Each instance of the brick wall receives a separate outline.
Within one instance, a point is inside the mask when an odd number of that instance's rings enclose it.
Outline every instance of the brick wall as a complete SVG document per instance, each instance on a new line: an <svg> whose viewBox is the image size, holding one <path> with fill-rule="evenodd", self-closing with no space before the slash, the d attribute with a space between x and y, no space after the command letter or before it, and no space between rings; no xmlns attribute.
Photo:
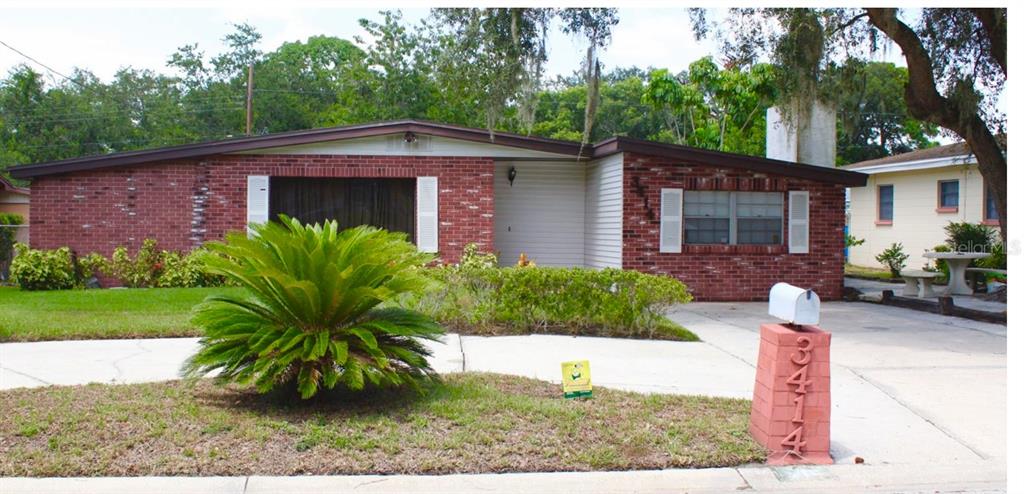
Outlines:
<svg viewBox="0 0 1024 494"><path fill-rule="evenodd" d="M841 297L843 265L842 259L845 192L843 186L784 177L775 177L733 169L715 168L661 158L628 153L624 157L623 268L672 275L686 283L698 301L720 300L749 301L765 300L771 286L777 282L786 282L815 290L824 301ZM810 200L810 249L808 254L789 254L787 245L687 245L684 240L681 253L659 253L661 188L744 191L771 191L808 190ZM788 232L788 195L784 217L784 243Z"/></svg>
<svg viewBox="0 0 1024 494"><path fill-rule="evenodd" d="M447 262L457 261L466 242L476 242L485 250L493 249L493 161L488 158L443 157L279 155L219 155L200 160L171 161L143 166L91 171L38 178L33 184L32 245L37 248L54 248L67 245L79 253L98 252L108 256L116 246L124 245L134 251L145 238L157 238L162 249L189 250L207 240L221 239L228 230L243 230L246 220L247 175L320 177L405 178L436 175L439 179L439 255Z"/></svg>

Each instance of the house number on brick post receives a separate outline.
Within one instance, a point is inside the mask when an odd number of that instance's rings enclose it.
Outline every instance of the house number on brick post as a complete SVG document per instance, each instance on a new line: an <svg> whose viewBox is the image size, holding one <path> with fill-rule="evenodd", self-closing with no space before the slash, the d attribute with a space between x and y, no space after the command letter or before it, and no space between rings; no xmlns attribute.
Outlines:
<svg viewBox="0 0 1024 494"><path fill-rule="evenodd" d="M762 324L753 404L749 431L756 440L770 451L768 463L773 465L796 464L831 464L830 448L830 348L831 334L817 327L819 302L817 296L812 292L781 283L773 288L768 311L788 324Z"/></svg>
<svg viewBox="0 0 1024 494"><path fill-rule="evenodd" d="M780 444L789 447L788 451L800 457L806 444L803 440L804 405L807 388L814 383L808 377L808 368L811 362L813 346L811 339L806 336L797 337L798 350L790 355L790 360L797 366L797 370L787 379L786 383L797 386L794 391L796 395L793 401L795 405L794 415L790 422L798 424L790 434Z"/></svg>

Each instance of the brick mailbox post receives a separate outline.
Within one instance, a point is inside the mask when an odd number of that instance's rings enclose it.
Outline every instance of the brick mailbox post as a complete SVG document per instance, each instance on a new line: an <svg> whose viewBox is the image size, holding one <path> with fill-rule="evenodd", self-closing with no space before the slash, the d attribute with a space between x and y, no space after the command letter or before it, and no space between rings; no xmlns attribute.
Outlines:
<svg viewBox="0 0 1024 494"><path fill-rule="evenodd" d="M831 334L817 327L818 299L815 293L779 283L771 291L769 313L783 319L797 322L786 324L762 324L760 328L760 347L749 431L756 440L771 451L767 462L772 465L797 464L833 464L829 451L830 441L830 348Z"/></svg>

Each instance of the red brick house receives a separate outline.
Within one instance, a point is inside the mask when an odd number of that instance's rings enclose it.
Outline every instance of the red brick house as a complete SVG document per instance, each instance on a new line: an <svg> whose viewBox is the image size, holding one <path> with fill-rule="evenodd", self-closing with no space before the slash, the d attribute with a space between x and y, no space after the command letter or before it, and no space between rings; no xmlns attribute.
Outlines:
<svg viewBox="0 0 1024 494"><path fill-rule="evenodd" d="M32 180L32 245L37 248L68 246L80 253L95 251L108 255L118 245L137 247L144 238L156 238L164 249L187 250L223 236L226 231L244 229L247 222L263 222L282 212L309 221L337 218L342 225L371 224L407 233L422 250L437 253L446 262L456 262L466 242L498 252L501 264L513 264L522 251L541 265L611 267L671 274L686 282L699 300L764 300L772 283L783 281L815 289L823 299L838 299L842 288L844 200L846 186L864 186L866 176L855 172L618 137L591 145L417 121L401 121L274 134L12 167L12 176Z"/></svg>

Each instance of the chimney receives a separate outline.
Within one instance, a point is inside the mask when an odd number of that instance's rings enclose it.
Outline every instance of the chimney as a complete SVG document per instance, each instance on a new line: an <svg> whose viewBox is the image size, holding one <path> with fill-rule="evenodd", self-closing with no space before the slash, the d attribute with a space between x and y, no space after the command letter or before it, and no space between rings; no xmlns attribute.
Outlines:
<svg viewBox="0 0 1024 494"><path fill-rule="evenodd" d="M766 157L769 158L835 168L836 156L836 109L817 101L812 104L809 116L793 115L793 122L787 122L777 107L768 108L766 118Z"/></svg>

